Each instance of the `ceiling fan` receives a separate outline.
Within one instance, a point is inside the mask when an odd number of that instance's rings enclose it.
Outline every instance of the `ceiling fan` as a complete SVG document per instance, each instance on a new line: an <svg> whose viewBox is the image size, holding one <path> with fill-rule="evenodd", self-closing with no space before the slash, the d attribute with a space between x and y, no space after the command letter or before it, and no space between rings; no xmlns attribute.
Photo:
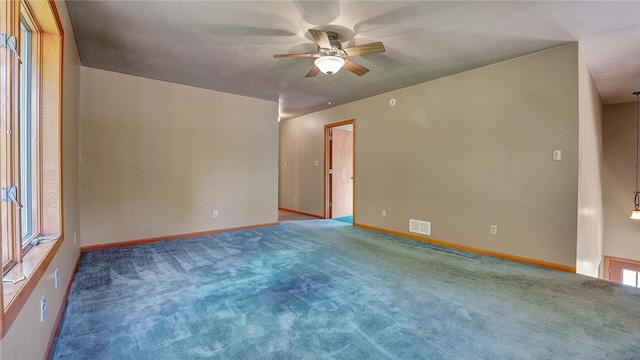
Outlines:
<svg viewBox="0 0 640 360"><path fill-rule="evenodd" d="M367 73L369 69L350 60L348 57L368 54L386 52L382 42L376 42L342 49L342 45L338 39L337 32L308 29L318 45L318 53L288 54L276 54L272 56L275 58L297 58L308 57L317 58L314 63L314 67L307 73L305 77L314 77L320 72L331 75L339 71L343 66L355 74L361 76Z"/></svg>

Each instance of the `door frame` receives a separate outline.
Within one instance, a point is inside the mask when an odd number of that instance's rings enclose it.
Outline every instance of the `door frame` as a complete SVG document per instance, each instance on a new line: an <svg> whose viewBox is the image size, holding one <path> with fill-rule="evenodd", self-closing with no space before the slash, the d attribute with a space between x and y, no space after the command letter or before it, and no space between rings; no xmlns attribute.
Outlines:
<svg viewBox="0 0 640 360"><path fill-rule="evenodd" d="M356 123L355 118L334 123L326 124L324 126L324 219L331 219L331 209L330 204L332 192L331 175L328 170L331 168L332 157L331 159L332 151L331 152L332 146L330 140L331 129L345 125L353 125L352 136L352 175L353 173L352 190L353 194L352 199L353 224L355 224L356 215L355 200L356 177L355 176L356 159L355 155L356 141Z"/></svg>

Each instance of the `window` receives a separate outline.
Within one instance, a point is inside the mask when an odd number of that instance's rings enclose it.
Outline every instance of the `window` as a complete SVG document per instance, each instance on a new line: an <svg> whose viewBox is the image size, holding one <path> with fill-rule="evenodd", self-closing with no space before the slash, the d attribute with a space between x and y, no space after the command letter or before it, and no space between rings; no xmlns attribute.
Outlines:
<svg viewBox="0 0 640 360"><path fill-rule="evenodd" d="M20 235L23 251L28 249L29 244L38 230L36 226L35 210L38 206L34 203L35 195L35 190L38 186L38 172L36 166L37 160L34 156L38 153L36 133L37 125L37 105L31 100L35 100L33 76L37 73L33 67L33 41L31 21L27 21L25 17L21 15L20 28L21 37L20 56L21 60L19 85L20 89L20 118L18 130L19 134L19 180L20 203L22 207L20 211Z"/></svg>
<svg viewBox="0 0 640 360"><path fill-rule="evenodd" d="M41 182L37 166L38 162L36 155L40 152L36 135L40 119L38 117L40 105L37 101L38 69L37 52L39 41L39 34L36 30L37 26L32 14L25 5L21 3L20 10L19 33L19 46L8 46L8 50L12 52L8 65L17 65L17 99L12 99L16 104L17 112L14 112L13 120L6 124L7 130L6 144L8 145L7 158L2 167L7 179L3 184L6 199L11 201L4 207L7 231L2 236L3 250L7 248L7 253L3 252L3 274L22 261L23 256L31 247L32 240L40 235L37 216L38 207L36 194Z"/></svg>
<svg viewBox="0 0 640 360"><path fill-rule="evenodd" d="M636 287L640 287L640 285L638 279L638 272L636 271L625 269L623 267L622 272L622 284L631 286Z"/></svg>
<svg viewBox="0 0 640 360"><path fill-rule="evenodd" d="M4 336L38 283L62 242L61 145L61 121L63 30L53 1L23 0L0 2L0 31L3 40L0 49L0 173L0 189L3 199L0 203L0 227L3 280L8 279L0 289L0 339Z"/></svg>

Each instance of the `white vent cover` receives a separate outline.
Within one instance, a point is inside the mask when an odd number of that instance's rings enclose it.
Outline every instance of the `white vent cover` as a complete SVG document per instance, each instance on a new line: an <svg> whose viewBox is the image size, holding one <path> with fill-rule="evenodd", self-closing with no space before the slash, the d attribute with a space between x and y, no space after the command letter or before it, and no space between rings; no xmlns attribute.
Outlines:
<svg viewBox="0 0 640 360"><path fill-rule="evenodd" d="M417 233L425 235L430 235L431 229L431 223L429 222L411 219L410 220L410 226L409 231L415 233Z"/></svg>

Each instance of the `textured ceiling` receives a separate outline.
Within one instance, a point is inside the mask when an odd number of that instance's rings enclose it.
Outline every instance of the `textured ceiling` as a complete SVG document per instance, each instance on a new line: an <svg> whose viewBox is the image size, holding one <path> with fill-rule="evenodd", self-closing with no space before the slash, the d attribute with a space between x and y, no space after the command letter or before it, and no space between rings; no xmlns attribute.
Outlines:
<svg viewBox="0 0 640 360"><path fill-rule="evenodd" d="M279 102L281 119L286 119L415 84L568 43L578 41L605 104L634 101L632 92L640 90L640 2L553 2L521 1L512 2L354 1L71 1L67 4L82 64L86 66ZM316 52L316 46L308 32L309 28L337 31L345 48L382 40L387 52L350 58L371 70L361 78L345 70L331 76L320 74L314 78L303 77L313 66L313 58L273 59L272 54Z"/></svg>

